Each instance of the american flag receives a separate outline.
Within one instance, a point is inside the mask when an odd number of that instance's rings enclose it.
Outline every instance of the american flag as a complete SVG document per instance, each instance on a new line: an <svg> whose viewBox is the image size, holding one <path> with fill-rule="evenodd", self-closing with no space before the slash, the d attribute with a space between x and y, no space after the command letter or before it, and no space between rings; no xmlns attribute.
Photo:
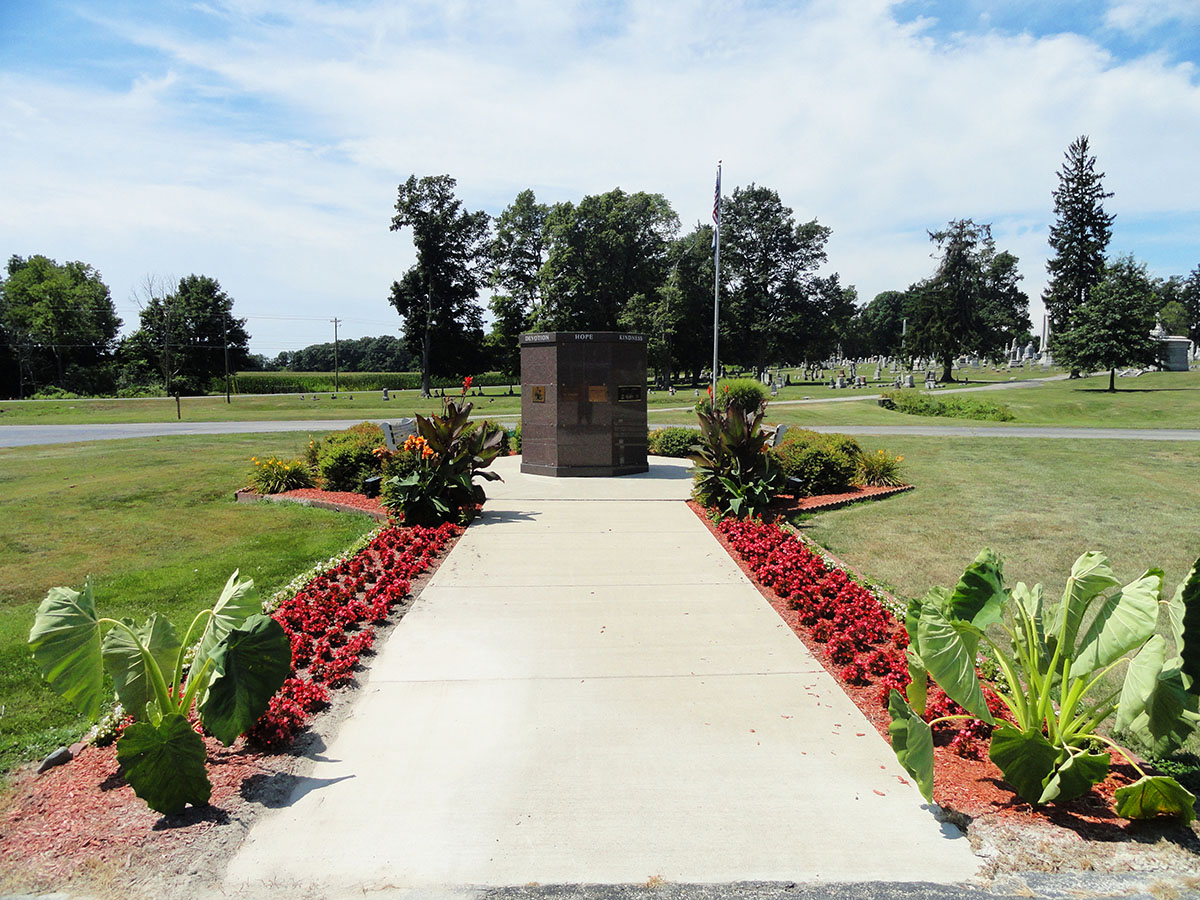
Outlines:
<svg viewBox="0 0 1200 900"><path fill-rule="evenodd" d="M718 163L713 210L713 219L715 224L719 227L720 223L721 178L721 160Z"/></svg>

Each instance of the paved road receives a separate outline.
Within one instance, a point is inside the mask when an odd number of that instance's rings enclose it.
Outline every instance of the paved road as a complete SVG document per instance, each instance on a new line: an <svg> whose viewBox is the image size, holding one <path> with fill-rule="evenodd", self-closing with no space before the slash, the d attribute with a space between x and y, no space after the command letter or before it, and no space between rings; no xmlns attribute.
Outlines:
<svg viewBox="0 0 1200 900"><path fill-rule="evenodd" d="M0 448L101 440L178 435L206 435L281 432L322 432L347 428L363 420L306 420L246 422L146 423L71 425L16 425L0 426ZM849 425L845 426L809 426L812 430L856 435L976 437L1001 438L1098 439L1172 441L1200 441L1200 429L1156 429L1078 428L1050 426L890 425Z"/></svg>

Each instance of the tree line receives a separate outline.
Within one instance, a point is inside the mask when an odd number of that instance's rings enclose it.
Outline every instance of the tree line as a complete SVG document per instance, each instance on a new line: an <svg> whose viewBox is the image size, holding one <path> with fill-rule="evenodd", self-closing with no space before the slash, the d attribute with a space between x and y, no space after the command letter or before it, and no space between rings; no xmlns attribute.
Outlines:
<svg viewBox="0 0 1200 900"><path fill-rule="evenodd" d="M339 341L336 363L348 371L420 370L426 391L430 378L493 370L519 374L519 334L533 330L631 330L647 333L650 366L663 387L681 377L696 384L711 363L714 280L714 226L699 222L686 232L663 194L614 190L573 201L545 204L525 189L496 217L467 209L457 195L451 175L412 176L399 185L391 229L412 235L417 261L392 284L387 299L401 317L401 335ZM965 352L998 359L1012 342L1027 343L1034 335L1016 256L997 247L989 224L958 218L930 234L934 272L903 290L884 291L860 307L855 289L823 269L830 229L814 219L801 223L773 189L753 184L721 197L720 363L761 373L768 367L818 362L832 357L919 356L936 361L949 381L954 359ZM335 345L317 344L269 360L249 353L245 319L233 316L233 301L210 276L192 274L172 284L149 278L139 293L139 328L119 339L121 322L99 272L87 264L13 255L0 279L0 396L25 396L48 389L90 394L193 393L212 388L228 369L332 370ZM1156 362L1159 350L1149 333L1159 319L1168 332L1200 339L1200 266L1185 276L1156 279L1133 257L1106 257L1114 216L1104 211L1103 178L1085 135L1071 144L1057 179L1045 303L1055 360L1084 371ZM491 329L486 334L480 294L490 291Z"/></svg>
<svg viewBox="0 0 1200 900"><path fill-rule="evenodd" d="M682 234L679 219L664 195L615 189L574 202L538 203L533 190L523 190L493 221L484 211L469 211L455 195L456 180L448 175L412 177L400 185L391 230L411 232L417 262L392 285L389 299L402 318L405 343L419 362L426 389L431 375L447 375L481 368L486 360L507 373L519 372L519 334L530 330L632 330L647 333L650 365L664 385L680 372L696 382L711 360L714 289L713 226L701 222ZM770 366L829 356L855 309L855 288L842 286L837 274L820 274L830 230L816 221L799 222L773 189L751 184L722 199L722 242L720 338L722 363L760 371ZM482 309L475 301L484 288L490 289L494 327L484 335Z"/></svg>
<svg viewBox="0 0 1200 900"><path fill-rule="evenodd" d="M1133 255L1106 256L1115 216L1104 210L1104 201L1114 196L1105 190L1086 136L1080 136L1068 147L1053 195L1055 221L1048 232L1052 253L1047 263L1049 279L1042 297L1049 321L1049 348L1056 361L1078 370L1109 370L1111 390L1116 366L1157 364L1162 348L1150 335L1158 320L1168 333L1200 340L1200 264L1187 277L1154 278ZM946 228L930 234L937 262L934 274L902 290L884 291L859 310L847 331L846 353L852 356L922 356L939 362L943 381L950 381L952 361L960 354L973 353L998 359L1014 339L1021 345L1033 339L1026 295L1019 289L1016 256L996 249L989 226L964 219L950 222Z"/></svg>
<svg viewBox="0 0 1200 900"><path fill-rule="evenodd" d="M252 364L244 319L232 315L233 301L214 278L192 274L171 285L149 277L140 295L139 328L123 338L118 336L122 322L99 272L84 262L59 263L40 254L26 258L16 255L9 258L0 286L0 396L15 397L60 392L127 396L194 393L206 390L214 379Z"/></svg>

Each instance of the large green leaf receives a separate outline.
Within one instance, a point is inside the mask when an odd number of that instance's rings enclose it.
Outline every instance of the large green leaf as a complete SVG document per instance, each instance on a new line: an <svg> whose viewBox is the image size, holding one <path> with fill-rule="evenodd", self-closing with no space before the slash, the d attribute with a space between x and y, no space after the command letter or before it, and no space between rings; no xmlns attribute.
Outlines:
<svg viewBox="0 0 1200 900"><path fill-rule="evenodd" d="M1064 590L1062 601L1056 609L1051 630L1053 638L1063 649L1064 654L1074 656L1075 639L1085 614L1092 601L1101 593L1120 584L1110 568L1107 557L1095 551L1090 551L1080 556L1073 565Z"/></svg>
<svg viewBox="0 0 1200 900"><path fill-rule="evenodd" d="M1135 719L1142 715L1158 687L1158 677L1164 666L1166 650L1165 640L1161 636L1156 634L1149 639L1128 667L1122 686L1114 727L1118 729L1128 728Z"/></svg>
<svg viewBox="0 0 1200 900"><path fill-rule="evenodd" d="M898 760L907 772L913 777L926 800L932 803L932 791L934 772L933 742L931 729L927 723L909 707L900 694L894 689L890 692L888 709L891 716L889 730L892 746Z"/></svg>
<svg viewBox="0 0 1200 900"><path fill-rule="evenodd" d="M1141 577L1108 597L1102 602L1081 641L1070 671L1070 678L1084 677L1097 670L1108 666L1125 654L1141 646L1154 633L1162 589L1163 573L1157 569L1150 569Z"/></svg>
<svg viewBox="0 0 1200 900"><path fill-rule="evenodd" d="M1150 818L1161 814L1179 818L1185 825L1195 819L1195 796L1169 776L1144 776L1136 782L1115 790L1116 812L1123 817L1133 819Z"/></svg>
<svg viewBox="0 0 1200 900"><path fill-rule="evenodd" d="M151 809L167 815L180 812L188 803L199 805L207 802L211 794L211 785L206 774L206 750L203 740L193 729L185 717L177 713L169 713L157 726L149 723L135 723L126 728L117 746L117 757L125 777L137 796L143 799Z"/></svg>
<svg viewBox="0 0 1200 900"><path fill-rule="evenodd" d="M927 701L927 688L928 672L911 644L906 649L906 659L910 682L906 689L907 699L918 714L924 715Z"/></svg>
<svg viewBox="0 0 1200 900"><path fill-rule="evenodd" d="M102 643L103 660L105 669L113 680L117 695L124 708L137 719L144 719L146 704L157 698L141 647L145 645L158 669L159 675L164 681L171 676L180 647L179 637L170 622L154 614L139 628L129 618L121 621L137 634L137 641L125 628L115 627L109 630Z"/></svg>
<svg viewBox="0 0 1200 900"><path fill-rule="evenodd" d="M987 706L975 669L975 653L978 637L971 625L957 625L949 621L938 608L926 602L922 607L918 624L918 653L930 675L942 688L948 696L973 715L989 723L995 721Z"/></svg>
<svg viewBox="0 0 1200 900"><path fill-rule="evenodd" d="M235 570L231 575L214 607L200 640L200 645L190 669L191 673L199 673L216 648L230 632L254 615L261 614L262 607L254 589L253 579L238 580L239 571Z"/></svg>
<svg viewBox="0 0 1200 900"><path fill-rule="evenodd" d="M1180 584L1168 606L1168 610L1177 649L1183 660L1182 672L1191 682L1193 688L1200 684L1200 560L1199 558L1190 571L1187 578Z"/></svg>
<svg viewBox="0 0 1200 900"><path fill-rule="evenodd" d="M1177 656L1167 663L1155 678L1153 690L1147 699L1143 709L1127 726L1156 756L1167 756L1180 748L1200 724L1200 697L1186 689L1184 683L1185 677L1181 671L1181 662Z"/></svg>
<svg viewBox="0 0 1200 900"><path fill-rule="evenodd" d="M198 706L203 723L227 747L243 732L252 726L266 709L271 698L291 673L291 646L284 629L270 617L258 614L232 630L212 654L212 676L205 695Z"/></svg>
<svg viewBox="0 0 1200 900"><path fill-rule="evenodd" d="M1011 594L1012 600L1019 605L1032 624L1032 646L1023 623L1023 619L1017 619L1015 631L1015 641L1020 652L1038 665L1038 672L1044 672L1049 662L1049 655L1046 645L1044 615L1044 601L1042 584L1037 584L1031 589L1023 582L1018 582L1013 588Z"/></svg>
<svg viewBox="0 0 1200 900"><path fill-rule="evenodd" d="M1007 595L1003 582L1002 561L996 553L989 549L983 549L974 562L967 567L949 599L949 616L970 623L981 630L992 624L1001 623L1003 608Z"/></svg>
<svg viewBox="0 0 1200 900"><path fill-rule="evenodd" d="M1082 752L1073 755L1064 750L1060 753L1056 767L1051 775L1047 780L1037 804L1044 804L1055 800L1066 801L1086 794L1094 785L1102 781L1107 777L1110 761L1110 753L1095 754Z"/></svg>
<svg viewBox="0 0 1200 900"><path fill-rule="evenodd" d="M52 587L38 608L28 641L43 676L52 689L70 702L90 720L99 714L101 701L104 697L101 651L101 635L91 584L87 580L81 593L66 587Z"/></svg>
<svg viewBox="0 0 1200 900"><path fill-rule="evenodd" d="M915 648L917 637L917 630L922 606L926 600L932 599L929 594L925 600L915 597L910 598L906 608L906 612L904 622L905 630L909 637L910 647Z"/></svg>
<svg viewBox="0 0 1200 900"><path fill-rule="evenodd" d="M1039 803L1047 782L1058 764L1059 752L1039 731L1022 731L1006 722L1001 722L992 735L989 756L1002 771L1006 780L1023 799L1031 803Z"/></svg>

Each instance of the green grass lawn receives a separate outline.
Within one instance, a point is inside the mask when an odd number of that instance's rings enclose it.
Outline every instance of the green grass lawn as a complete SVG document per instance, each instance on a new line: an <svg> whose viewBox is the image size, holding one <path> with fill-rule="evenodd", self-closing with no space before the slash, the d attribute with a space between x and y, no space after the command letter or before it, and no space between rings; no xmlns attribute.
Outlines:
<svg viewBox="0 0 1200 900"><path fill-rule="evenodd" d="M865 448L883 447L904 457L902 476L917 489L881 500L817 514L803 524L803 531L867 576L893 586L903 596L922 595L933 585L952 585L981 548L992 547L1003 556L1008 581L1043 582L1052 596L1058 596L1073 561L1087 549L1107 553L1118 576L1130 581L1151 565L1163 568L1171 592L1200 555L1200 535L1196 512L1200 507L1200 447L1192 443L1046 440L1031 439L882 437L859 439Z"/></svg>
<svg viewBox="0 0 1200 900"><path fill-rule="evenodd" d="M48 588L61 584L79 588L88 574L92 576L100 615L141 618L156 610L180 628L185 628L197 611L211 604L234 568L253 578L262 595L270 594L316 562L332 556L376 525L372 518L282 504L237 504L232 491L244 484L250 455L297 455L308 436L295 433L209 437L174 437L0 450L0 594L0 773L75 739L88 726L70 707L43 685L25 643L38 604Z"/></svg>
<svg viewBox="0 0 1200 900"><path fill-rule="evenodd" d="M880 407L875 400L846 400L855 393L843 390L832 393L844 402L801 403L779 402L796 400L804 388L786 388L768 408L766 419L772 424L784 423L790 426L916 425L927 426L968 426L1001 429L1018 426L1050 426L1108 428L1200 428L1200 371L1148 373L1138 378L1118 379L1116 393L1107 393L1107 374L1082 379L1041 382L1007 390L982 392L979 399L1008 406L1016 420L1007 423L909 415ZM694 424L691 413L660 411L650 408L651 421L662 424Z"/></svg>

